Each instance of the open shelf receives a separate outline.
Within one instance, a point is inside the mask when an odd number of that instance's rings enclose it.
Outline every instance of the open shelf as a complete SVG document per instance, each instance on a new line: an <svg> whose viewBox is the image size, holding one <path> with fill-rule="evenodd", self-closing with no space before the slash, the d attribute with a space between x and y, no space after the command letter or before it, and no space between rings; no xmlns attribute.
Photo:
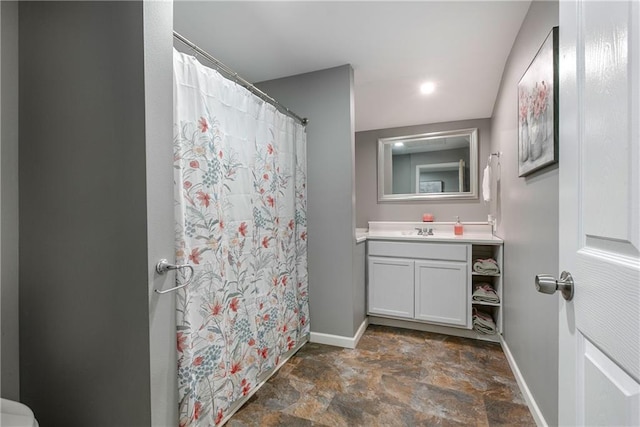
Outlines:
<svg viewBox="0 0 640 427"><path fill-rule="evenodd" d="M472 274L472 276L477 276L494 277L499 277L502 275L498 274L487 274L479 273L474 271L470 274Z"/></svg>
<svg viewBox="0 0 640 427"><path fill-rule="evenodd" d="M472 304L475 305L491 306L495 307L499 307L502 305L499 303L495 303L479 301L472 301Z"/></svg>
<svg viewBox="0 0 640 427"><path fill-rule="evenodd" d="M490 314L496 325L497 335L487 335L487 337L498 337L503 332L502 315L503 289L503 281L502 277L503 269L502 245L477 244L473 244L472 249L470 265L471 283L471 296L473 293L475 285L482 283L487 283L495 290L500 302L496 303L471 300L471 306ZM473 270L473 264L479 259L487 259L489 258L496 260L500 272L496 274L486 274L477 272Z"/></svg>

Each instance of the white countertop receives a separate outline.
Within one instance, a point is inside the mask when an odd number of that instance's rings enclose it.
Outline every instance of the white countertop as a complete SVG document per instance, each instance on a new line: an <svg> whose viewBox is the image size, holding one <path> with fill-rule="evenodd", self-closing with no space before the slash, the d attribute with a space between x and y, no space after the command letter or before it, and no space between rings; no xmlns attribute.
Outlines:
<svg viewBox="0 0 640 427"><path fill-rule="evenodd" d="M502 244L503 240L496 236L484 233L466 233L460 236L457 236L452 233L436 233L432 236L412 235L403 235L399 233L395 234L391 233L367 233L366 240L394 240L413 241L436 242L453 242L479 244Z"/></svg>
<svg viewBox="0 0 640 427"><path fill-rule="evenodd" d="M368 233L368 229L364 228L356 228L355 236L356 238L356 243L361 243L365 241L366 241Z"/></svg>
<svg viewBox="0 0 640 427"><path fill-rule="evenodd" d="M356 229L356 242L359 243L368 240L382 240L440 242L452 242L478 244L488 244L499 245L503 244L503 240L492 233L490 224L476 222L463 224L466 230L460 237L453 234L453 223L391 222L369 222L370 228L366 229L360 228ZM419 235L417 230L414 229L418 227L423 228L431 228L433 231L433 235Z"/></svg>

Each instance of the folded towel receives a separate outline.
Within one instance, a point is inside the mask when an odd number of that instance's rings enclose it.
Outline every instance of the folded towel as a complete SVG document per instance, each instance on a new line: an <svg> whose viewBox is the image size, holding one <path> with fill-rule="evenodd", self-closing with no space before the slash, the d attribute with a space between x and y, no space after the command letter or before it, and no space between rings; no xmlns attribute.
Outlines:
<svg viewBox="0 0 640 427"><path fill-rule="evenodd" d="M495 260L491 258L486 259L477 259L473 266L474 271L481 274L496 275L500 273L500 270Z"/></svg>
<svg viewBox="0 0 640 427"><path fill-rule="evenodd" d="M473 325L473 329L477 332L482 334L491 335L496 334L497 331L495 323L493 319L490 314L477 310L475 307L473 310L473 319L472 321Z"/></svg>
<svg viewBox="0 0 640 427"><path fill-rule="evenodd" d="M491 183L491 169L489 164L488 163L484 170L483 177L482 186L483 198L485 202L489 202L491 199L490 191Z"/></svg>
<svg viewBox="0 0 640 427"><path fill-rule="evenodd" d="M479 283L474 285L474 291L472 295L472 300L481 302L498 303L500 302L499 297L494 289L490 284L486 283Z"/></svg>

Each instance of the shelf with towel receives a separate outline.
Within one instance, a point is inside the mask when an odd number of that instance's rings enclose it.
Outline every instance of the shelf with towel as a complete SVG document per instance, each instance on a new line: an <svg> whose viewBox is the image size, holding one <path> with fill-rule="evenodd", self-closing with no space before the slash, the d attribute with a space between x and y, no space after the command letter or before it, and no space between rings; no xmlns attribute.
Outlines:
<svg viewBox="0 0 640 427"><path fill-rule="evenodd" d="M490 340L498 340L503 330L502 317L503 285L502 273L503 245L493 245L473 244L472 249L472 262L470 271L471 281L471 301L474 331Z"/></svg>
<svg viewBox="0 0 640 427"><path fill-rule="evenodd" d="M472 301L472 304L475 305L479 305L496 307L500 307L502 305L499 303L495 303L479 301Z"/></svg>
<svg viewBox="0 0 640 427"><path fill-rule="evenodd" d="M496 316L493 309L489 307L481 307L474 306L472 310L472 314L473 330L479 334L494 337L500 334L495 321Z"/></svg>

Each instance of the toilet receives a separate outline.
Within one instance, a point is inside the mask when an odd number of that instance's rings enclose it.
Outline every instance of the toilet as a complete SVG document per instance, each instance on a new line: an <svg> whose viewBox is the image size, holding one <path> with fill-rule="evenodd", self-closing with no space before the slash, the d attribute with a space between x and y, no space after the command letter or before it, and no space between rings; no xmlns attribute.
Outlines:
<svg viewBox="0 0 640 427"><path fill-rule="evenodd" d="M2 398L0 401L0 426L5 427L37 427L39 426L34 414L29 407L21 403Z"/></svg>

